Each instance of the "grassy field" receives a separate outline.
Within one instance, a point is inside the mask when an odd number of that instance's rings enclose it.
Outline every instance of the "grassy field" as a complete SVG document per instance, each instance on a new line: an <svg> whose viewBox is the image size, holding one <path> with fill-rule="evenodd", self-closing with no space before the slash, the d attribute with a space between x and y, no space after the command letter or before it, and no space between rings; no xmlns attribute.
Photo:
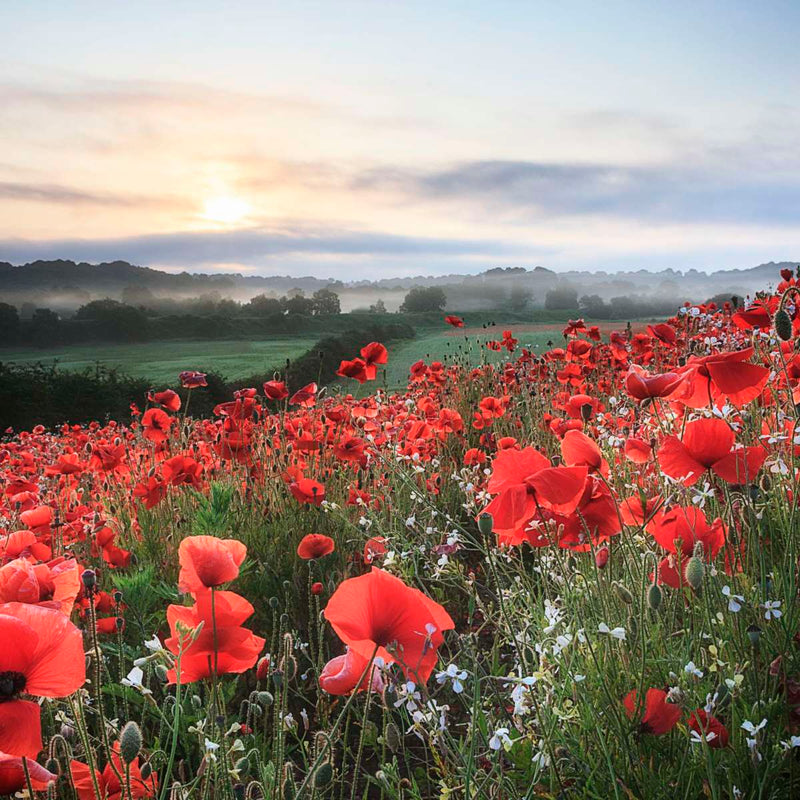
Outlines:
<svg viewBox="0 0 800 800"><path fill-rule="evenodd" d="M116 368L130 376L147 378L156 383L174 383L179 372L192 369L217 372L231 380L265 372L275 367L282 367L287 358L292 359L302 354L315 343L316 337L288 336L273 336L266 340L252 341L234 340L212 341L173 341L162 343L149 343L87 346L73 346L49 349L21 348L0 351L0 362L23 363L30 362L57 363L61 369L79 371L99 363L110 368Z"/></svg>
<svg viewBox="0 0 800 800"><path fill-rule="evenodd" d="M487 362L501 362L509 359L505 349L499 352L485 348L485 342L501 339L503 330L511 330L520 347L526 347L536 352L546 351L548 340L556 346L563 342L562 333L564 323L536 323L531 324L512 324L505 326L452 328L448 326L435 329L427 328L420 331L415 339L397 343L389 349L389 359L386 369L386 386L391 390L401 390L408 384L410 366L421 359L428 363L435 361L450 363L456 360L473 366ZM604 322L599 325L605 336L611 329L624 329L625 322ZM363 394L372 391L366 383L362 389ZM634 329L642 328L643 323L635 323Z"/></svg>

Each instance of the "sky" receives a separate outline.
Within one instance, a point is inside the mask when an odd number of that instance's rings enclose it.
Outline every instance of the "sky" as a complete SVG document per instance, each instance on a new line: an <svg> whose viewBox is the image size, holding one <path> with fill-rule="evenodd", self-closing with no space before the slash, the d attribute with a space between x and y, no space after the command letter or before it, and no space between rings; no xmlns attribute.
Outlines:
<svg viewBox="0 0 800 800"><path fill-rule="evenodd" d="M744 268L768 261L800 260L800 4L791 0L758 2L534 2L450 0L279 2L247 0L114 3L83 0L2 0L0 15L0 261L22 263L42 257L97 261L120 259L168 270L305 275L350 279L479 272L497 266L619 270Z"/></svg>

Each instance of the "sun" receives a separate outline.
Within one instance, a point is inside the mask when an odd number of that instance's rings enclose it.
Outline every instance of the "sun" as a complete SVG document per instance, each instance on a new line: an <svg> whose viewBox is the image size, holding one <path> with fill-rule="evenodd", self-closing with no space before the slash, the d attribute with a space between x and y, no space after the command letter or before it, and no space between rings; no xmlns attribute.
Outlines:
<svg viewBox="0 0 800 800"><path fill-rule="evenodd" d="M233 196L218 195L210 197L205 200L202 217L207 220L218 224L231 225L242 221L250 211L250 205L243 199Z"/></svg>

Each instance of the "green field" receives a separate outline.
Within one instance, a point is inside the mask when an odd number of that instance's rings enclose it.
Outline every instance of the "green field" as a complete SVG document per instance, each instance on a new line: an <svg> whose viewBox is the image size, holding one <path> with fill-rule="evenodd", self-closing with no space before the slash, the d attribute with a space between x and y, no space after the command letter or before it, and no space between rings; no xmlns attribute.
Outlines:
<svg viewBox="0 0 800 800"><path fill-rule="evenodd" d="M316 337L299 337L295 335L285 335L257 341L235 340L209 341L171 341L160 343L73 346L47 349L26 348L0 349L0 362L57 364L61 369L79 371L99 363L108 368L115 368L128 375L145 378L157 383L174 384L180 372L186 370L215 371L231 381L285 366L286 358L293 359L307 351L317 341Z"/></svg>

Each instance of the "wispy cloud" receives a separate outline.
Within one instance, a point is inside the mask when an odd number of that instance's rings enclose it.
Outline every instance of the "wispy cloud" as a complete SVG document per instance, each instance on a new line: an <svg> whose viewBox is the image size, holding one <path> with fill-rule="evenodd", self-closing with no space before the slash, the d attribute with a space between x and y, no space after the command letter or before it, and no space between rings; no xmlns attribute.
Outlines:
<svg viewBox="0 0 800 800"><path fill-rule="evenodd" d="M418 199L481 203L488 209L498 205L518 209L536 217L597 215L654 222L793 224L800 221L800 175L754 176L717 168L690 167L674 164L659 166L633 166L608 164L548 163L531 161L484 160L460 163L443 169L425 171L386 167L370 169L352 179L352 189L391 192Z"/></svg>
<svg viewBox="0 0 800 800"><path fill-rule="evenodd" d="M127 207L160 205L175 201L169 198L147 197L91 191L73 187L51 184L46 184L0 181L0 200L5 200L74 205L94 205Z"/></svg>

